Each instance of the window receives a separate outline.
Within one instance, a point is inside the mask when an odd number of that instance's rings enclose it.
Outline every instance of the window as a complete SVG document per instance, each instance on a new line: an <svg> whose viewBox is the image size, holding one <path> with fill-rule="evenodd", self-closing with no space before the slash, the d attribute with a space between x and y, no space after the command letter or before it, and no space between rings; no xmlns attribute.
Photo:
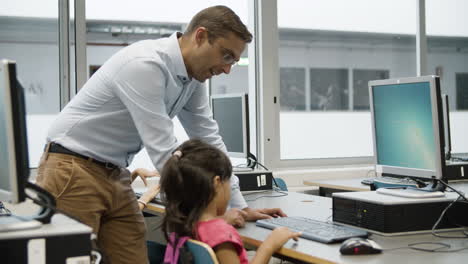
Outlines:
<svg viewBox="0 0 468 264"><path fill-rule="evenodd" d="M390 75L388 70L380 70L358 69L353 69L353 92L352 96L353 100L353 110L370 110L369 99L369 93L368 82L372 80L388 79Z"/></svg>
<svg viewBox="0 0 468 264"><path fill-rule="evenodd" d="M456 73L456 109L459 110L468 110L468 73Z"/></svg>
<svg viewBox="0 0 468 264"><path fill-rule="evenodd" d="M280 89L281 107L281 111L302 111L306 110L306 102L307 100L305 82L306 84L305 72L305 68L298 68L280 67Z"/></svg>
<svg viewBox="0 0 468 264"><path fill-rule="evenodd" d="M302 1L298 0L278 0L279 62L281 82L279 123L280 163L287 167L290 160L298 160L294 166L308 166L316 164L356 164L356 158L363 157L362 162L370 163L373 153L368 89L367 84L369 80L412 76L416 76L416 1L381 1L359 0L355 1L323 0ZM306 82L305 93L299 96L303 86L297 85L298 89L293 85L301 84L302 80ZM283 70L285 69L305 69L305 76L300 76L299 70ZM305 109L300 107L302 103L306 104ZM316 159L316 163L311 160Z"/></svg>
<svg viewBox="0 0 468 264"><path fill-rule="evenodd" d="M310 71L310 90L311 98L310 109L323 111L338 110L348 110L349 101L348 97L349 93L348 76L348 69L328 69L312 68Z"/></svg>

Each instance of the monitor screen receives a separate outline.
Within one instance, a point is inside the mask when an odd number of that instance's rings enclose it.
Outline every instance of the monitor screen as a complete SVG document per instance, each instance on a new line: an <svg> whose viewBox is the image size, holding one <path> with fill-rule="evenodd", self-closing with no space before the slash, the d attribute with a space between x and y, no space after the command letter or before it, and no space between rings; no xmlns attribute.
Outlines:
<svg viewBox="0 0 468 264"><path fill-rule="evenodd" d="M225 95L216 95L211 97L212 103L213 118L217 121L219 128L219 132L227 148L229 156L239 158L246 158L249 152L248 147L249 145L247 95L245 94L227 94Z"/></svg>
<svg viewBox="0 0 468 264"><path fill-rule="evenodd" d="M22 88L19 84L16 77L16 63L5 60L0 61L0 99L2 102L0 104L0 195L0 201L8 201L14 203L18 203L24 201L25 197L24 187L29 175L29 166L27 142L24 97Z"/></svg>
<svg viewBox="0 0 468 264"><path fill-rule="evenodd" d="M371 111L372 115L376 169L378 173L399 176L409 176L425 178L435 177L441 179L442 175L443 143L440 138L443 133L439 82L438 77L432 76L389 80L373 81L369 83L371 99Z"/></svg>

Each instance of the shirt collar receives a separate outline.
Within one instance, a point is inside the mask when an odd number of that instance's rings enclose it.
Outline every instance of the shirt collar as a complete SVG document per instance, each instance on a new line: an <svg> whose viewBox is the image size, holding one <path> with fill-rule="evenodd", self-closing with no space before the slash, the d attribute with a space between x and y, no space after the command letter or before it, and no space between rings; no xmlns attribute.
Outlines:
<svg viewBox="0 0 468 264"><path fill-rule="evenodd" d="M170 47L169 45L168 53L170 57L173 61L175 69L175 72L178 77L184 84L189 82L193 79L192 78L188 76L187 70L185 66L181 51L178 40L178 37L182 35L182 33L180 32L174 32L170 37Z"/></svg>

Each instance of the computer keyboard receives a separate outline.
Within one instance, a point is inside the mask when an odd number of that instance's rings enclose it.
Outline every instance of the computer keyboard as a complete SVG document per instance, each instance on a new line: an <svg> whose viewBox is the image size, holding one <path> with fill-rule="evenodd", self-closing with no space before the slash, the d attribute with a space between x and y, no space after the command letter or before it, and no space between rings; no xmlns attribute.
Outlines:
<svg viewBox="0 0 468 264"><path fill-rule="evenodd" d="M274 229L282 226L287 227L291 230L297 232L302 232L301 237L307 239L323 243L333 243L342 241L352 237L368 237L368 232L345 226L341 226L336 224L324 222L303 217L283 217L281 218L276 218L257 220L256 225L270 229Z"/></svg>
<svg viewBox="0 0 468 264"><path fill-rule="evenodd" d="M456 154L454 155L453 153L450 159L450 161L459 162L468 162L468 155L465 153L461 154Z"/></svg>
<svg viewBox="0 0 468 264"><path fill-rule="evenodd" d="M418 183L415 181L409 178L386 177L385 177L380 177L376 178L367 178L361 181L362 184L369 185L373 184L378 183L387 187L387 185L391 186L395 185L402 186L409 186L418 187Z"/></svg>

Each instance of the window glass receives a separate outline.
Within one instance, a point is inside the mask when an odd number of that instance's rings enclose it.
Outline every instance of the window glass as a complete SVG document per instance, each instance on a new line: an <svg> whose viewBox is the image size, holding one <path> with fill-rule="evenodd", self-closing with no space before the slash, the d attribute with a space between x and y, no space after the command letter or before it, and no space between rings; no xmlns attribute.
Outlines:
<svg viewBox="0 0 468 264"><path fill-rule="evenodd" d="M353 83L353 93L352 97L353 99L352 110L369 110L370 108L369 97L369 93L368 82L372 80L389 79L389 70L384 70L362 69L353 69L352 73Z"/></svg>
<svg viewBox="0 0 468 264"><path fill-rule="evenodd" d="M441 89L442 93L448 95L450 110L450 125L452 153L468 153L468 142L466 139L466 132L468 128L468 26L468 18L465 11L468 10L468 2L461 0L448 0L444 1L430 0L426 0L426 25L428 49L427 60L427 70L428 74L434 74L440 76Z"/></svg>
<svg viewBox="0 0 468 264"><path fill-rule="evenodd" d="M25 95L27 115L28 141L30 161L30 167L37 167L44 147L47 130L50 124L60 110L59 73L58 18L58 0L29 1L25 0L17 0L13 1L2 1L0 12L0 58L14 60L17 64L17 76L25 91Z"/></svg>
<svg viewBox="0 0 468 264"><path fill-rule="evenodd" d="M412 76L416 76L416 1L395 0L389 1L358 0L352 1L329 0L278 0L279 58L281 90L280 97L281 110L280 115L280 156L281 160L292 159L305 159L367 157L373 155L369 99L367 84L369 80ZM303 79L306 86L302 97L298 95L303 87L297 89L287 88L291 83L295 83L294 79L300 84ZM285 71L284 69L306 69L303 76L292 70Z"/></svg>
<svg viewBox="0 0 468 264"><path fill-rule="evenodd" d="M348 110L348 96L349 92L348 77L348 69L328 69L312 68L310 71L310 90L311 98L310 109L315 110L320 110L324 111L331 110Z"/></svg>
<svg viewBox="0 0 468 264"><path fill-rule="evenodd" d="M305 83L306 77L304 68L298 68L280 67L280 85L281 111L302 111L306 110L307 102L303 99L306 98L306 88Z"/></svg>

